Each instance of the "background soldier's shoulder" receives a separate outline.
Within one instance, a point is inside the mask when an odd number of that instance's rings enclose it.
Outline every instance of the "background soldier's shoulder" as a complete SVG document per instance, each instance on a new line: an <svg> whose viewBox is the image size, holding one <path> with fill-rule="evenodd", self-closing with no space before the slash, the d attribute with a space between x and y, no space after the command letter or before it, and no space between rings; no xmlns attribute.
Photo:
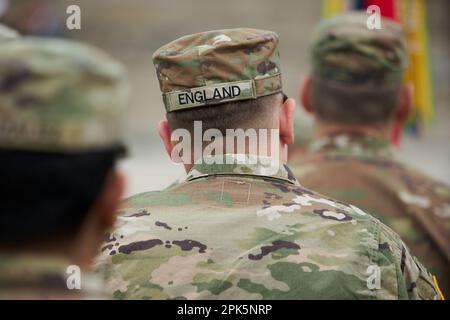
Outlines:
<svg viewBox="0 0 450 320"><path fill-rule="evenodd" d="M440 299L439 291L436 284L436 280L416 258L411 254L409 249L397 234L393 230L379 222L379 237L377 254L376 258L381 269L381 281L387 284L392 283L397 283L398 299L408 299L417 300L415 299L431 300ZM396 270L395 275L388 270ZM390 265L394 268L387 268L385 267Z"/></svg>

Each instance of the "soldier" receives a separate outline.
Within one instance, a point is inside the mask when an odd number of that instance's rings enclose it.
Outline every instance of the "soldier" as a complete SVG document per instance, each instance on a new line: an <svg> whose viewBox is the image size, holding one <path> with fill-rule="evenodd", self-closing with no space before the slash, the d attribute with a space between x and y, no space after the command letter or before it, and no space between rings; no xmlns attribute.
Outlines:
<svg viewBox="0 0 450 320"><path fill-rule="evenodd" d="M311 48L312 74L304 83L302 90L302 105L315 116L316 140L312 145L309 155L292 161L291 166L303 185L345 202L352 203L375 216L399 233L411 250L439 280L445 292L449 293L450 247L450 188L396 160L390 138L393 132L400 131L408 115L411 103L409 88L401 83L407 62L407 52L403 33L399 25L393 21L382 20L382 30L369 30L366 26L367 15L363 14L349 14L321 22L314 34Z"/></svg>
<svg viewBox="0 0 450 320"><path fill-rule="evenodd" d="M72 41L31 38L21 38L17 40L2 43L0 53L0 195L0 299L72 299L105 297L100 279L90 276L87 271L103 240L104 233L115 223L115 215L123 189L123 179L115 168L116 160L123 150L119 126L128 88L121 66L98 50Z"/></svg>
<svg viewBox="0 0 450 320"><path fill-rule="evenodd" d="M122 207L117 227L105 243L98 267L105 276L108 290L117 298L126 299L362 299L439 299L431 277L416 259L412 257L398 236L378 221L355 207L326 198L300 186L285 163L287 146L293 142L293 116L295 101L283 97L277 35L270 31L250 29L233 29L206 32L183 37L158 49L153 57L167 113L167 120L160 123L159 131L168 153L174 156L174 133L195 131L194 120L202 121L204 136L212 129L229 137L229 129L257 129L260 133L272 128L277 135L270 138L280 152L251 151L252 145L239 148L217 148L215 153L205 154L210 145L203 145L203 155L183 158L187 177L162 191L138 194L126 200Z"/></svg>

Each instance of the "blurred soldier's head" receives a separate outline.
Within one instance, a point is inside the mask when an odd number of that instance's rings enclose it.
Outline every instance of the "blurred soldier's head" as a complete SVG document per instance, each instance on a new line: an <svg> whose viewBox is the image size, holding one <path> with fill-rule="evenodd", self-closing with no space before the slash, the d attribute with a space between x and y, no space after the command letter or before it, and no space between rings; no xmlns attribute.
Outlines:
<svg viewBox="0 0 450 320"><path fill-rule="evenodd" d="M301 87L301 97L302 103L306 110L314 114L319 132L321 128L332 127L346 127L353 130L363 129L368 130L374 129L389 135L394 126L399 126L405 121L409 113L411 101L410 88L403 85L403 77L407 62L407 52L405 38L400 25L390 20L382 19L382 29L369 30L366 24L368 15L362 13L352 13L322 21L313 32L310 54L311 58L311 74L303 83Z"/></svg>
<svg viewBox="0 0 450 320"><path fill-rule="evenodd" d="M167 113L167 120L160 123L159 132L170 155L173 147L170 136L173 131L181 128L193 132L194 121L202 121L203 132L209 129L218 129L225 137L227 129L279 129L279 141L281 160L286 161L286 145L293 143L293 114L296 103L282 94L280 59L278 49L278 36L274 32L261 30L241 28L235 29L211 31L185 36L162 47L155 52L153 58Z"/></svg>
<svg viewBox="0 0 450 320"><path fill-rule="evenodd" d="M14 39L18 37L19 37L19 35L17 31L6 26L2 24L0 24L0 43L2 43L4 41Z"/></svg>
<svg viewBox="0 0 450 320"><path fill-rule="evenodd" d="M71 41L30 38L4 42L0 51L0 170L0 249L16 251L20 249L41 251L48 250L61 251L77 259L90 259L95 253L104 233L115 222L114 214L122 193L123 179L115 170L116 159L123 153L121 130L122 112L126 103L127 86L121 66L106 55L94 48ZM89 261L77 261L81 266Z"/></svg>

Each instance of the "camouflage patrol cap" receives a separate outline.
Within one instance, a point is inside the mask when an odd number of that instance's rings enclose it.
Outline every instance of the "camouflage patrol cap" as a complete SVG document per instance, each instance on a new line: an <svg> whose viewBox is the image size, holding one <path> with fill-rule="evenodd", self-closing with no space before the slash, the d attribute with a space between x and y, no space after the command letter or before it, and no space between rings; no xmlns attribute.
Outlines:
<svg viewBox="0 0 450 320"><path fill-rule="evenodd" d="M5 41L3 40L8 40L16 38L19 36L18 32L2 24L0 24L0 42Z"/></svg>
<svg viewBox="0 0 450 320"><path fill-rule="evenodd" d="M279 52L277 48L278 42L278 35L271 31L244 28L223 30L209 31L182 37L158 49L153 55L153 59L167 112L198 107L208 105L215 105L231 101L254 99L280 92L282 88L281 81Z"/></svg>
<svg viewBox="0 0 450 320"><path fill-rule="evenodd" d="M0 149L52 152L80 152L121 147L122 139L122 113L126 104L128 88L122 67L108 56L96 49L74 41L23 37L18 41L8 41L3 43L0 52Z"/></svg>
<svg viewBox="0 0 450 320"><path fill-rule="evenodd" d="M392 20L386 19L381 19L381 29L368 29L367 24L368 14L355 12L325 20L319 24L313 33L313 37L311 49L311 57L313 69L313 74L329 80L334 80L342 83L355 85L384 86L388 87L401 81L405 69L407 65L407 54L406 41L401 26Z"/></svg>

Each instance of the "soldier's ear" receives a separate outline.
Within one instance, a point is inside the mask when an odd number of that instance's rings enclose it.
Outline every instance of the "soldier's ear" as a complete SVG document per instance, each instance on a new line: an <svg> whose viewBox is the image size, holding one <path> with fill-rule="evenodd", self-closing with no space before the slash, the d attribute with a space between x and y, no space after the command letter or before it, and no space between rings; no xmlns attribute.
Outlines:
<svg viewBox="0 0 450 320"><path fill-rule="evenodd" d="M413 87L410 85L403 85L399 96L398 101L395 112L393 117L390 135L390 139L392 144L398 147L400 144L401 136L404 128L404 124L408 119L412 110L412 93Z"/></svg>
<svg viewBox="0 0 450 320"><path fill-rule="evenodd" d="M399 99L399 104L397 108L396 115L396 121L400 122L402 124L407 120L411 113L412 109L412 101L413 87L410 85L403 85Z"/></svg>
<svg viewBox="0 0 450 320"><path fill-rule="evenodd" d="M279 123L280 139L283 144L290 145L294 143L294 116L296 105L295 100L289 97L281 106L279 118Z"/></svg>
<svg viewBox="0 0 450 320"><path fill-rule="evenodd" d="M171 139L171 132L167 120L161 120L158 125L158 129L159 135L169 156L170 157L171 157L173 146Z"/></svg>
<svg viewBox="0 0 450 320"><path fill-rule="evenodd" d="M300 81L299 88L299 97L302 105L304 109L307 113L313 113L313 107L311 99L312 81L312 76L308 75Z"/></svg>

